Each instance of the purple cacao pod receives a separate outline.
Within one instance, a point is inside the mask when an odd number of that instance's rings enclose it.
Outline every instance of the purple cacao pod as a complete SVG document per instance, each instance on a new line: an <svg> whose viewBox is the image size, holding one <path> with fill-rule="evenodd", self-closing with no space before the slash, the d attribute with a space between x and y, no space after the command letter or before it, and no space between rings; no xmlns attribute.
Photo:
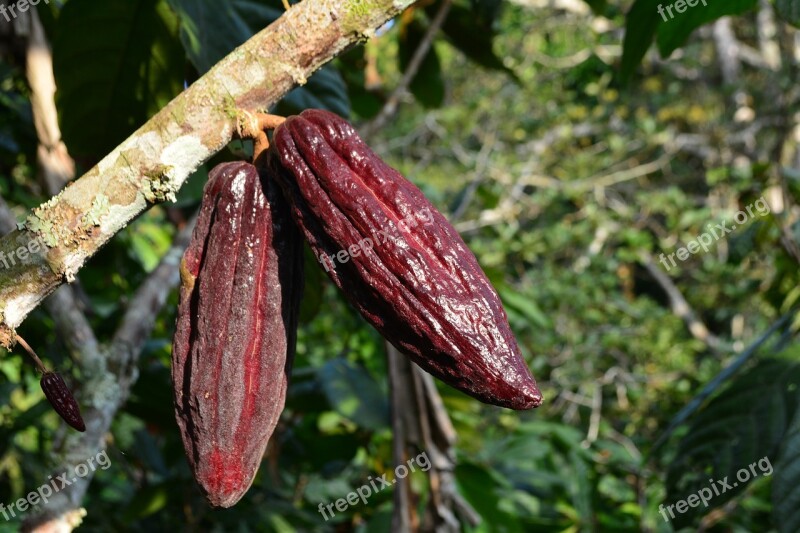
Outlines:
<svg viewBox="0 0 800 533"><path fill-rule="evenodd" d="M60 415L62 419L75 429L81 432L85 432L85 424L82 418L77 401L60 374L53 372L47 372L42 375L40 385L47 399L56 412Z"/></svg>
<svg viewBox="0 0 800 533"><path fill-rule="evenodd" d="M229 507L238 501L252 483L267 445L283 409L295 346L298 311L303 282L302 239L288 212L288 206L265 171L260 178L256 168L248 162L218 164L209 174L193 236L181 262L180 299L173 348L172 371L176 416L189 462L201 490L213 506Z"/></svg>
<svg viewBox="0 0 800 533"><path fill-rule="evenodd" d="M362 141L352 126L336 115L323 110L308 110L276 127L270 152L270 164L292 207L292 214L324 269L356 309L390 342L422 368L452 386L484 402L514 409L527 409L539 406L543 399L514 339L499 297L457 231L425 197L419 189L384 162Z"/></svg>

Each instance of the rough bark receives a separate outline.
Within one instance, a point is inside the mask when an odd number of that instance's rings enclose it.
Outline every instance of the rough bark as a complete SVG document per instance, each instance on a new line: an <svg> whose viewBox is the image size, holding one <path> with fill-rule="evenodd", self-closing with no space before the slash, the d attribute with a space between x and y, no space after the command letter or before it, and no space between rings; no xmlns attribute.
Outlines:
<svg viewBox="0 0 800 533"><path fill-rule="evenodd" d="M442 533L460 532L462 523L475 527L480 523L480 516L458 492L455 481L455 453L456 433L431 375L424 372L386 341L387 361L392 411L393 453L395 466L403 464L421 450L427 454L430 466L426 473L429 481L428 501L423 515L419 516L416 501L420 498L413 493L409 477L397 478L394 487L394 509L392 523L392 531L407 533L420 531Z"/></svg>
<svg viewBox="0 0 800 533"><path fill-rule="evenodd" d="M227 56L193 85L176 98L83 176L59 194L32 211L18 229L0 239L0 261L5 257L9 267L0 269L0 345L11 347L14 330L43 299L65 281L72 281L83 264L118 231L148 207L172 199L187 178L196 168L231 141L248 114L242 111L265 111L294 86L305 83L308 76L350 45L367 38L381 25L413 2L409 0L304 0L287 11L282 17ZM17 254L16 250L37 239L44 243L44 251L34 254Z"/></svg>

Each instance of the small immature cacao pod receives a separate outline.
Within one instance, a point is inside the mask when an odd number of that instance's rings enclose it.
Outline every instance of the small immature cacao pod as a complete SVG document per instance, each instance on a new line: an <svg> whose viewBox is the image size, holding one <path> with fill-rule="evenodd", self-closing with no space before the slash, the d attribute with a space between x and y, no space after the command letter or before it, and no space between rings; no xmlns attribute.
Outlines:
<svg viewBox="0 0 800 533"><path fill-rule="evenodd" d="M484 402L514 409L527 409L539 406L543 398L521 355L498 296L459 234L425 197L419 189L386 164L362 141L350 124L328 111L310 110L289 118L275 130L269 161L292 207L292 213L325 270L355 308L389 341L430 374Z"/></svg>
<svg viewBox="0 0 800 533"><path fill-rule="evenodd" d="M265 171L260 178L256 168L247 162L222 163L211 170L203 195L199 216L189 245L182 258L180 297L173 347L172 371L176 416L189 462L196 479L208 501L214 506L229 507L236 503L251 485L284 404L295 346L298 308L302 290L302 239L289 214L286 202L276 197L281 193Z"/></svg>
<svg viewBox="0 0 800 533"><path fill-rule="evenodd" d="M47 372L42 375L40 385L49 403L65 422L78 431L84 432L86 428L80 412L78 404L74 396L67 386L63 378L60 374L53 372Z"/></svg>

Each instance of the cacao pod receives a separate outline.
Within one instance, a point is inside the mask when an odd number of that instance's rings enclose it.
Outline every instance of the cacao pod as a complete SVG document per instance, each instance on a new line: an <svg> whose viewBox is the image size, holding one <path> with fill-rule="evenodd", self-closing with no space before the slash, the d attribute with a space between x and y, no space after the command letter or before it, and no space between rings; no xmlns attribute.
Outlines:
<svg viewBox="0 0 800 533"><path fill-rule="evenodd" d="M86 428L80 412L78 404L74 396L67 386L63 378L60 374L53 372L46 372L41 376L40 385L48 401L54 409L67 424L79 431L84 432Z"/></svg>
<svg viewBox="0 0 800 533"><path fill-rule="evenodd" d="M180 296L173 347L172 370L176 416L189 462L195 477L208 501L215 506L228 507L236 503L251 485L269 440L283 408L295 347L298 311L303 281L302 240L277 187L265 171L260 178L257 168L247 162L218 164L209 174L193 236L182 258Z"/></svg>
<svg viewBox="0 0 800 533"><path fill-rule="evenodd" d="M500 299L457 231L411 182L385 163L365 144L349 123L332 113L320 110L309 110L289 118L274 131L269 163L292 206L292 214L322 265L353 306L393 345L432 375L486 403L517 409L538 407L543 399L513 337Z"/></svg>

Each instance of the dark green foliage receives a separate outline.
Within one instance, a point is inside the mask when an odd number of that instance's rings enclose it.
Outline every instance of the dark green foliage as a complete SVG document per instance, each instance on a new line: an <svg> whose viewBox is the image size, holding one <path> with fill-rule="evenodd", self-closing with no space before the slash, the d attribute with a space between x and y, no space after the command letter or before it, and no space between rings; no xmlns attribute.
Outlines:
<svg viewBox="0 0 800 533"><path fill-rule="evenodd" d="M132 0L128 2L109 2L97 3L90 0L71 0L62 10L53 33L54 72L58 89L57 99L63 136L73 154L95 160L110 151L146 120L179 93L183 85L183 51L176 38L178 30L177 17L159 0Z"/></svg>

